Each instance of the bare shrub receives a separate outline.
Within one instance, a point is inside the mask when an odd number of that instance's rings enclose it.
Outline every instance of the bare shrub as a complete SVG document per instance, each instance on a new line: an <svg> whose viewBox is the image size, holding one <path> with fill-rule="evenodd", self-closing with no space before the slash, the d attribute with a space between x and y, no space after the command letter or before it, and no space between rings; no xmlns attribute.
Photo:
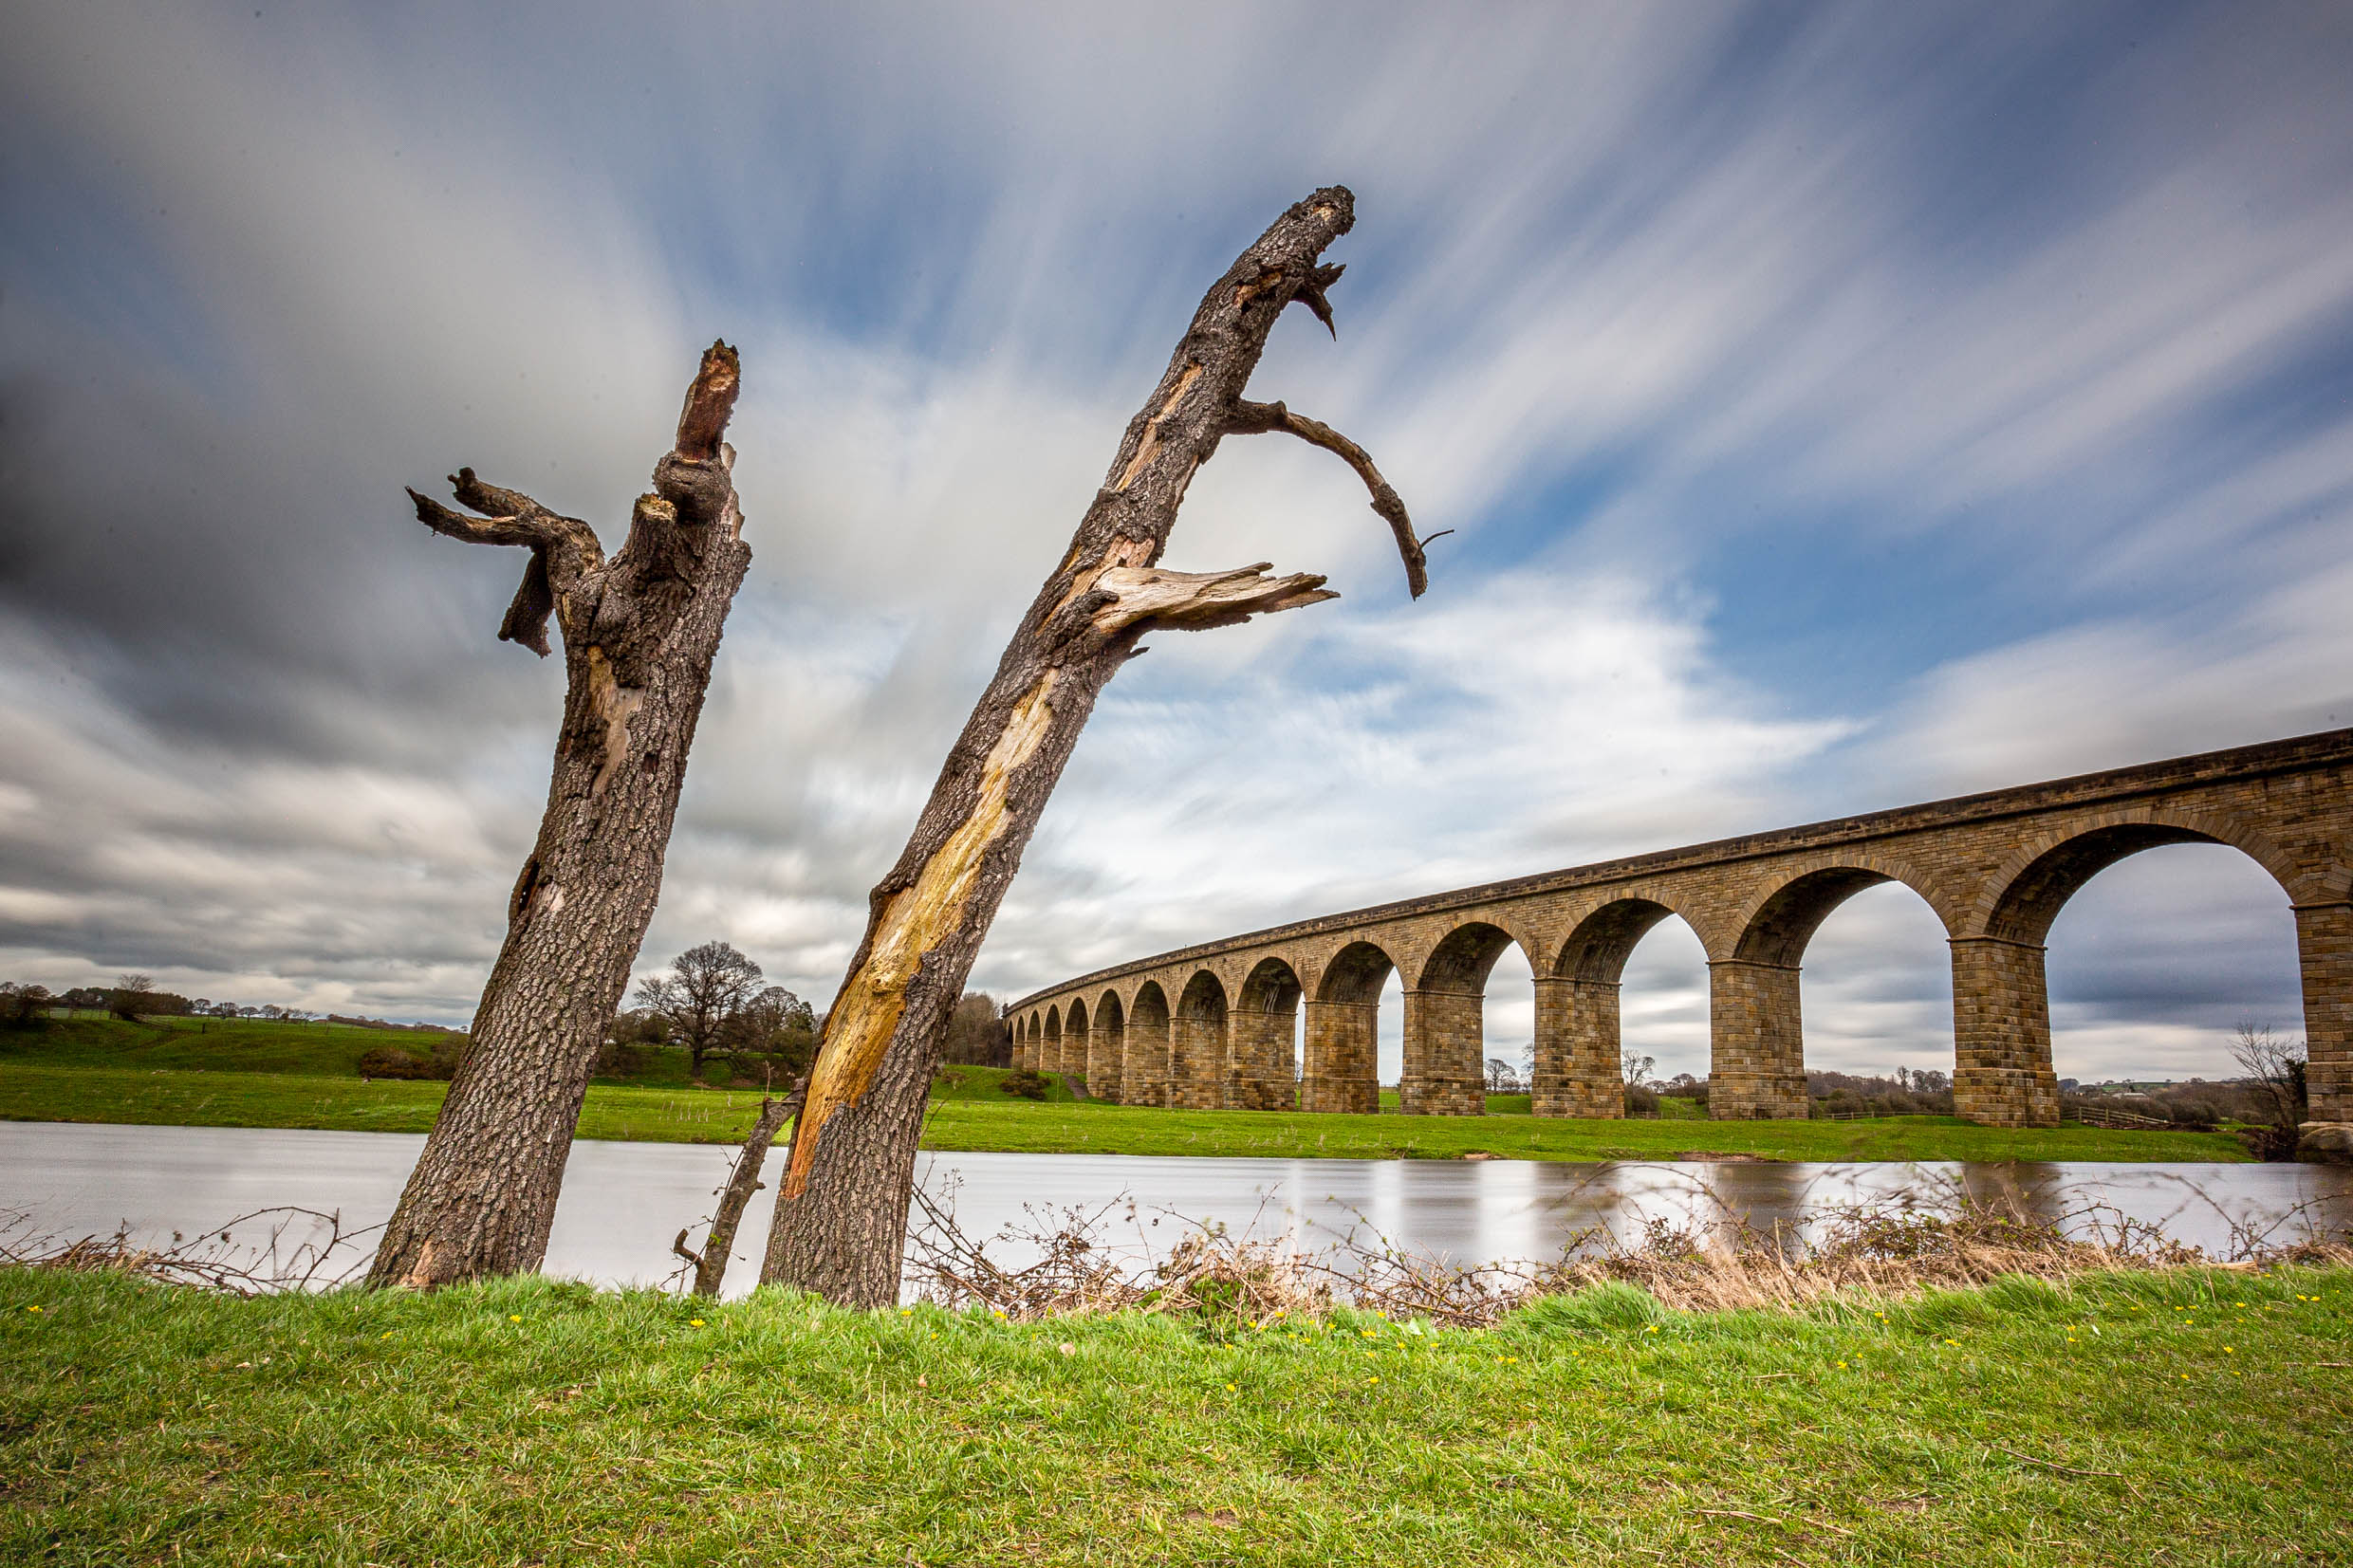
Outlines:
<svg viewBox="0 0 2353 1568"><path fill-rule="evenodd" d="M126 1224L108 1236L87 1235L71 1240L34 1231L28 1214L21 1210L0 1211L0 1266L124 1274L166 1283L248 1296L330 1289L349 1282L365 1266L372 1249L364 1241L382 1228L380 1225L345 1231L339 1214L288 1206L250 1211L188 1238L176 1230L170 1246L157 1246L135 1241ZM261 1242L238 1242L236 1231L259 1224L269 1227ZM297 1227L309 1233L295 1241Z"/></svg>
<svg viewBox="0 0 2353 1568"><path fill-rule="evenodd" d="M2246 1118L2254 1124L2250 1140L2257 1153L2267 1160L2293 1159L2301 1125L2309 1116L2307 1080L2307 1051L2305 1040L2288 1041L2275 1036L2268 1025L2257 1025L2250 1021L2239 1024L2232 1048L2233 1056L2247 1074L2254 1093L2255 1114Z"/></svg>
<svg viewBox="0 0 2353 1568"><path fill-rule="evenodd" d="M1541 1299L1618 1283L1635 1285L1672 1310L1711 1311L1799 1306L1838 1297L1897 1298L1933 1289L1964 1289L2016 1276L2056 1282L2092 1272L2304 1264L2353 1264L2353 1246L2312 1231L2302 1208L2260 1230L2233 1223L2229 1250L2219 1258L2107 1208L2088 1208L2050 1217L1955 1193L1938 1208L1905 1201L1825 1208L1806 1222L1758 1229L1732 1216L1700 1224L1655 1219L1625 1238L1597 1227L1572 1235L1555 1260L1467 1264L1395 1245L1364 1227L1314 1255L1170 1215L1184 1235L1155 1263L1134 1200L1122 1196L1093 1208L1034 1209L984 1243L956 1226L952 1194L940 1199L917 1189L921 1224L913 1232L904 1279L912 1296L953 1308L982 1307L1014 1320L1115 1312L1194 1313L1244 1323L1325 1316L1341 1307L1458 1327L1485 1327ZM1033 1259L1019 1267L997 1261L991 1246L1017 1248ZM2284 1245L2271 1238L2301 1219L2308 1233ZM1114 1243L1115 1224L1136 1229L1136 1244Z"/></svg>

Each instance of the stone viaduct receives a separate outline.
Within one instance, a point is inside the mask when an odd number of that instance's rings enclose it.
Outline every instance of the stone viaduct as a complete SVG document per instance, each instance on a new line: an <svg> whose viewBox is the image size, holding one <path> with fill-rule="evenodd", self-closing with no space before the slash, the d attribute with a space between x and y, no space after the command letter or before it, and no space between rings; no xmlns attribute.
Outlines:
<svg viewBox="0 0 2353 1568"><path fill-rule="evenodd" d="M1393 968L1403 986L1403 1110L1466 1116L1483 1111L1482 1008L1487 974L1507 945L1518 945L1535 976L1534 1108L1538 1116L1606 1117L1621 1115L1618 986L1639 938L1671 914L1685 919L1705 947L1711 978L1710 1112L1718 1118L1806 1116L1799 968L1811 934L1840 903L1863 888L1893 880L1912 888L1941 918L1952 948L1956 1112L1976 1123L2046 1127L2059 1120L2045 978L2045 937L2065 902L2102 868L2152 846L2194 841L2232 845L2263 865L2288 895L2301 960L2312 1118L2353 1122L2353 729L2342 729L1613 860L1314 918L1118 965L1037 992L1012 1006L1016 1064L1082 1077L1093 1096L1127 1104L1367 1113L1377 1111L1377 999ZM1305 1005L1304 1073L1293 1066L1298 1010Z"/></svg>

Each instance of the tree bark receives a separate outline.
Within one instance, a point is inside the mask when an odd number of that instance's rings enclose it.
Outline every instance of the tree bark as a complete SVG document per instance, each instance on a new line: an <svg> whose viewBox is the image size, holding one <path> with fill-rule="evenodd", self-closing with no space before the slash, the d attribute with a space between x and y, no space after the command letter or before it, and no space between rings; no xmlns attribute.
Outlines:
<svg viewBox="0 0 2353 1568"><path fill-rule="evenodd" d="M685 1246L688 1230L682 1229L674 1242L673 1252L695 1264L694 1293L713 1298L719 1294L741 1217L751 1196L763 1184L757 1179L775 1134L801 1105L806 1083L803 1079L783 1100L765 1096L760 1112L724 1188L702 1249L698 1253Z"/></svg>
<svg viewBox="0 0 2353 1568"><path fill-rule="evenodd" d="M1373 489L1375 509L1392 524L1415 595L1424 586L1421 548L1396 496L1355 443L1276 404L1245 404L1241 396L1279 314L1297 300L1331 325L1325 291L1343 270L1318 258L1354 221L1350 192L1325 188L1287 211L1209 290L1153 394L1128 426L1106 478L1062 561L1045 581L952 751L900 858L870 896L870 920L826 1024L782 1179L762 1280L808 1289L838 1302L876 1308L896 1300L924 1098L944 1044L947 1021L1032 831L1102 688L1152 630L1215 627L1335 597L1315 574L1268 578L1264 563L1221 573L1177 573L1158 568L1190 479L1228 434L1283 431L1341 453Z"/></svg>
<svg viewBox="0 0 2353 1568"><path fill-rule="evenodd" d="M656 902L689 751L727 614L750 561L731 474L734 452L720 441L737 393L737 353L714 342L689 389L673 450L656 465L653 490L637 501L627 542L608 562L590 526L461 470L452 481L457 499L479 517L455 512L410 490L420 522L459 541L528 546L532 556L499 635L546 655L550 614L564 636L567 691L542 829L510 899L508 933L474 1016L472 1042L371 1265L370 1284L427 1287L536 1268L543 1259L564 1170L594 1058L621 996Z"/></svg>

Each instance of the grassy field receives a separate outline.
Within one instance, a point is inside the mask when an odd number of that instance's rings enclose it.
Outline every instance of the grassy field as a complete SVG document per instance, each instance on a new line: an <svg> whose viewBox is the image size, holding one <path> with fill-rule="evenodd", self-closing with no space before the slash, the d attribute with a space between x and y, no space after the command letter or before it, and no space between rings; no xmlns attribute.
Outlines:
<svg viewBox="0 0 2353 1568"><path fill-rule="evenodd" d="M1469 1118L1155 1110L1074 1101L1060 1084L1043 1104L1002 1094L997 1070L964 1067L934 1101L924 1144L936 1150L1337 1158L1460 1158L1473 1153L1551 1160L1672 1159L1687 1153L1741 1153L1793 1160L1967 1159L2235 1161L2247 1158L2244 1146L2229 1134L2066 1128L2031 1131L1983 1128L1938 1116L1858 1121L1554 1120L1521 1114ZM440 1103L444 1085L275 1074L134 1070L0 1061L0 1119L425 1132ZM584 1138L729 1143L742 1138L757 1110L758 1092L593 1085L579 1128Z"/></svg>
<svg viewBox="0 0 2353 1568"><path fill-rule="evenodd" d="M357 1078L359 1059L370 1049L393 1043L425 1054L434 1036L417 1031L393 1031L311 1022L286 1023L258 1020L153 1018L132 1024L90 1011L54 1017L40 1028L0 1031L0 1063Z"/></svg>
<svg viewBox="0 0 2353 1568"><path fill-rule="evenodd" d="M66 1564L973 1563L1426 1564L2312 1564L2353 1560L2344 1479L2353 1462L2353 1276L2322 1270L2093 1275L2064 1288L2019 1281L1904 1301L1705 1315L1671 1313L1626 1285L1545 1301L1487 1332L1427 1331L1362 1316L1261 1329L1139 1316L1018 1325L936 1311L857 1315L775 1292L728 1305L522 1280L444 1292L235 1300L95 1275L0 1270L0 1560Z"/></svg>

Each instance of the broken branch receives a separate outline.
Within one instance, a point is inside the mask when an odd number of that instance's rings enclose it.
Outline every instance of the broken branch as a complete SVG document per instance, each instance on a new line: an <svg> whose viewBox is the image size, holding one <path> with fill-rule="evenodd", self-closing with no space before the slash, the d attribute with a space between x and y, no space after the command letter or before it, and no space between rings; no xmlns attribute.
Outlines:
<svg viewBox="0 0 2353 1568"><path fill-rule="evenodd" d="M737 350L722 341L715 341L704 354L697 373L685 397L674 449L679 457L705 462L714 461L719 458L721 438L730 420L739 390L740 364Z"/></svg>
<svg viewBox="0 0 2353 1568"><path fill-rule="evenodd" d="M1114 567L1102 571L1094 583L1097 593L1111 595L1110 602L1093 613L1092 624L1106 634L1133 626L1193 631L1237 624L1258 614L1269 614L1340 597L1322 587L1327 579L1315 573L1266 578L1271 563L1261 563L1222 572L1192 573L1147 567Z"/></svg>
<svg viewBox="0 0 2353 1568"><path fill-rule="evenodd" d="M1233 434L1287 433L1335 454L1350 465L1368 488L1371 507L1389 524L1405 569L1411 597L1417 598L1427 589L1426 563L1421 541L1416 537L1402 500L1377 469L1368 453L1357 443L1327 425L1289 411L1283 402L1260 403L1237 399L1229 429ZM1318 312L1328 323L1328 308Z"/></svg>

